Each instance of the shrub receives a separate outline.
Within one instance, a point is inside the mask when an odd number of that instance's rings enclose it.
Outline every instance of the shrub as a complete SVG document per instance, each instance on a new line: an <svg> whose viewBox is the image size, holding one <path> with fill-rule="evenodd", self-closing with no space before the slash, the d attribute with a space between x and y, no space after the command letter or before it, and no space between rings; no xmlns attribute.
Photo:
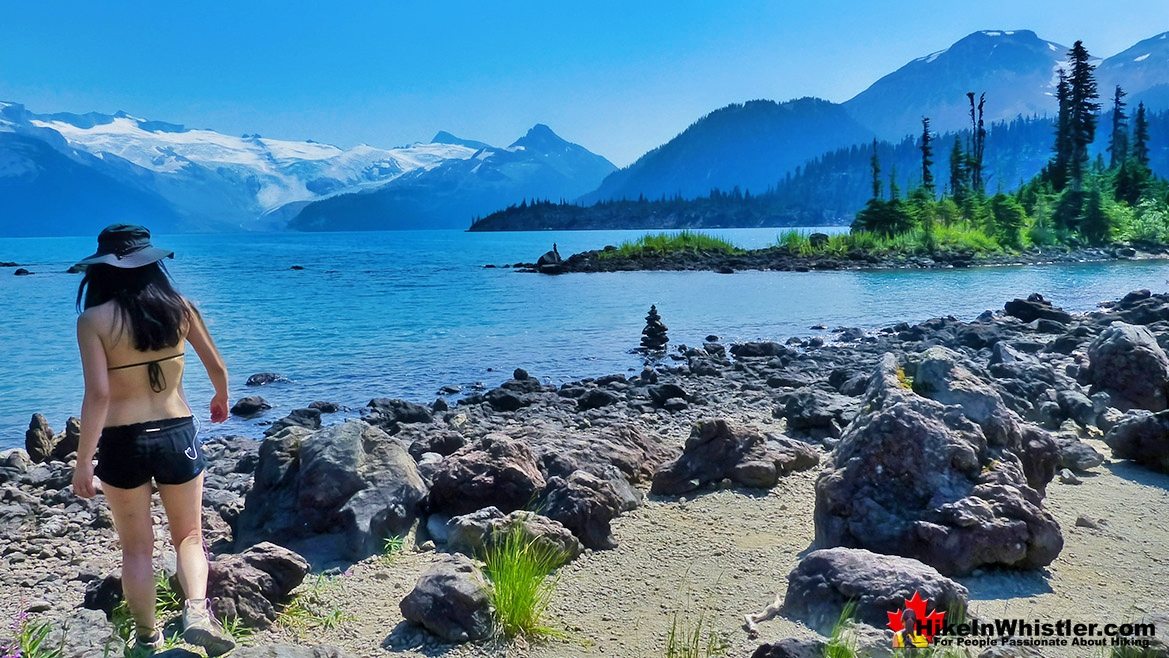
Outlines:
<svg viewBox="0 0 1169 658"><path fill-rule="evenodd" d="M13 628L15 635L10 645L0 644L0 654L5 658L61 658L64 651L64 633L62 633L61 642L55 645L50 644L49 637L53 630L53 626L47 621L30 619L26 613L21 613L14 621Z"/></svg>
<svg viewBox="0 0 1169 658"><path fill-rule="evenodd" d="M647 255L662 255L682 251L698 251L733 254L742 252L741 248L726 240L701 232L685 230L676 233L661 232L643 235L635 240L622 242L616 249L601 251L598 257L604 259L621 257L626 258Z"/></svg>
<svg viewBox="0 0 1169 658"><path fill-rule="evenodd" d="M506 638L523 637L557 637L560 632L544 624L542 619L552 599L558 580L551 574L566 562L566 556L556 548L527 536L520 525L512 527L500 540L491 543L483 552L484 572L488 580L488 593L496 619L497 628Z"/></svg>

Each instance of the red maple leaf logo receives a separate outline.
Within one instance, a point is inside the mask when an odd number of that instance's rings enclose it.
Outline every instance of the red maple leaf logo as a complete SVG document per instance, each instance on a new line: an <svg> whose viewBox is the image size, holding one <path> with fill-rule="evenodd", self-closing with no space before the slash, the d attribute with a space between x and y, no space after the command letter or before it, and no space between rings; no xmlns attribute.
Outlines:
<svg viewBox="0 0 1169 658"><path fill-rule="evenodd" d="M888 627L895 633L905 630L904 618L906 609L911 611L917 623L917 629L910 629L910 632L918 632L926 638L927 642L932 644L935 634L942 628L946 613L931 609L927 613L927 607L930 599L923 599L916 590L911 598L904 600L904 608L888 613Z"/></svg>

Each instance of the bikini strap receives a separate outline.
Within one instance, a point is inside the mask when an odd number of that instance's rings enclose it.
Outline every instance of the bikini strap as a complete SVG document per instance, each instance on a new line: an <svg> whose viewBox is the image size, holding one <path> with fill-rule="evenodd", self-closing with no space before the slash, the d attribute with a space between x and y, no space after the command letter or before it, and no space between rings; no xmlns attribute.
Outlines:
<svg viewBox="0 0 1169 658"><path fill-rule="evenodd" d="M153 360L129 364L109 367L106 369L111 370L116 370L142 366L148 366L152 364L157 365L159 362L173 359L185 356L185 352L181 352L177 354Z"/></svg>

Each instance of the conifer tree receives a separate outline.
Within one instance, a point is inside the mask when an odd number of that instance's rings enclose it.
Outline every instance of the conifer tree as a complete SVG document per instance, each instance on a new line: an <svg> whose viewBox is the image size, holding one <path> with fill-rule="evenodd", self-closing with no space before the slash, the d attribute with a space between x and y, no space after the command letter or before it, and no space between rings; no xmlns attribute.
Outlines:
<svg viewBox="0 0 1169 658"><path fill-rule="evenodd" d="M922 116L922 121L921 151L922 159L922 187L928 193L930 198L934 198L935 190L934 178L931 168L933 164L933 157L932 136L930 130L930 118Z"/></svg>
<svg viewBox="0 0 1169 658"><path fill-rule="evenodd" d="M872 143L872 150L870 162L872 177L872 199L879 199L881 196L880 166L877 151L878 142L875 138Z"/></svg>
<svg viewBox="0 0 1169 658"><path fill-rule="evenodd" d="M1142 101L1138 105L1134 120L1133 143L1132 154L1139 164L1147 168L1150 162L1149 155L1149 127L1145 105Z"/></svg>
<svg viewBox="0 0 1169 658"><path fill-rule="evenodd" d="M1115 170L1123 164L1128 156L1128 133L1127 116L1124 109L1127 105L1123 100L1126 95L1121 86L1117 85L1114 92L1113 103L1112 130L1108 149L1110 154L1109 168Z"/></svg>
<svg viewBox="0 0 1169 658"><path fill-rule="evenodd" d="M949 158L950 178L949 186L951 195L956 203L962 205L967 195L967 170L966 166L967 158L961 147L959 140L956 137Z"/></svg>
<svg viewBox="0 0 1169 658"><path fill-rule="evenodd" d="M1071 91L1067 73L1061 68L1058 73L1058 83L1056 89L1056 94L1058 110L1055 139L1052 159L1046 167L1045 177L1051 184L1054 191L1060 192L1066 185L1072 149L1071 138L1071 111L1070 107Z"/></svg>
<svg viewBox="0 0 1169 658"><path fill-rule="evenodd" d="M974 92L967 92L970 107L971 129L971 142L968 151L969 168L968 173L972 190L976 194L981 194L984 190L984 184L982 172L985 143L987 133L984 122L985 93L981 94L976 104Z"/></svg>
<svg viewBox="0 0 1169 658"><path fill-rule="evenodd" d="M1068 180L1073 190L1081 191L1089 160L1088 148L1094 139L1100 105L1097 101L1098 95L1093 66L1090 61L1090 55L1081 41L1076 41L1069 53L1069 78L1070 94L1068 102L1069 115L1068 120L1069 137L1071 147Z"/></svg>

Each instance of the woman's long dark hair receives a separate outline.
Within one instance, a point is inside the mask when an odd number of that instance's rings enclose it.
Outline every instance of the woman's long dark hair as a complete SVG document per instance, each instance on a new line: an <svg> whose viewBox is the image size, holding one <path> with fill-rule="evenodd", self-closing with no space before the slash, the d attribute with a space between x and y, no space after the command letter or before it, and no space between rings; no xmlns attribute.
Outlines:
<svg viewBox="0 0 1169 658"><path fill-rule="evenodd" d="M193 308L177 291L164 265L160 261L145 266L134 268L120 268L103 264L90 265L86 268L84 277L79 286L76 304L79 311L114 300L124 327L128 327L135 349L142 351L153 351L178 345L190 320Z"/></svg>

